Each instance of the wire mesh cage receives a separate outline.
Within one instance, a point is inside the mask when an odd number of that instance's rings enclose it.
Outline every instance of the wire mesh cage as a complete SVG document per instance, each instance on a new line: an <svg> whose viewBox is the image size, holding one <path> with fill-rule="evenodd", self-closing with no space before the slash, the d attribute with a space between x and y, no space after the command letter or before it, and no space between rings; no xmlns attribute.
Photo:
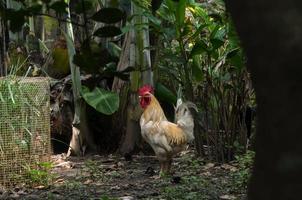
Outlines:
<svg viewBox="0 0 302 200"><path fill-rule="evenodd" d="M50 94L49 82L47 78L14 78L1 78L0 81L0 185L7 186L11 186L25 180L26 172L26 168L33 167L42 162L49 162L51 150L50 137L50 104L49 102Z"/></svg>

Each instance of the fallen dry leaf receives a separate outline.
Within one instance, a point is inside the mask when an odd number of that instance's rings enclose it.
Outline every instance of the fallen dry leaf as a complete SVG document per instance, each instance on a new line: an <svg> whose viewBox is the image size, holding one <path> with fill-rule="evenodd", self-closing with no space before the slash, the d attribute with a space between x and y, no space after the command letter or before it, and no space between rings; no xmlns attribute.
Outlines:
<svg viewBox="0 0 302 200"><path fill-rule="evenodd" d="M219 197L220 199L225 200L232 200L236 199L236 197L232 195L223 195Z"/></svg>
<svg viewBox="0 0 302 200"><path fill-rule="evenodd" d="M203 169L206 170L207 170L214 167L216 165L213 163L207 163L204 167L203 165Z"/></svg>
<svg viewBox="0 0 302 200"><path fill-rule="evenodd" d="M93 180L89 179L87 179L83 184L87 185L93 182Z"/></svg>
<svg viewBox="0 0 302 200"><path fill-rule="evenodd" d="M238 170L237 168L231 165L227 164L222 164L221 167L222 169L229 170L232 172L234 172Z"/></svg>

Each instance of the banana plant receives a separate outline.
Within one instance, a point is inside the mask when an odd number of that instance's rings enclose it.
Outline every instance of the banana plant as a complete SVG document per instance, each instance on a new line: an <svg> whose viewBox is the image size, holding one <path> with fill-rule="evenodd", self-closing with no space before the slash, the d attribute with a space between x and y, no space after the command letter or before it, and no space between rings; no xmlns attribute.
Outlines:
<svg viewBox="0 0 302 200"><path fill-rule="evenodd" d="M67 156L71 155L72 153L76 155L83 155L85 150L84 135L84 134L81 130L81 112L83 111L82 106L82 102L80 94L81 86L80 70L78 66L76 66L73 62L73 58L75 54L74 39L73 28L71 23L66 23L66 28L67 32L65 35L67 43L67 47L69 56L69 61L71 72L71 76L73 92L74 104L74 115L72 131L72 137L70 143L70 147L68 151ZM70 13L69 6L66 7L68 17L70 18ZM69 0L67 0L65 2L68 6L69 4Z"/></svg>

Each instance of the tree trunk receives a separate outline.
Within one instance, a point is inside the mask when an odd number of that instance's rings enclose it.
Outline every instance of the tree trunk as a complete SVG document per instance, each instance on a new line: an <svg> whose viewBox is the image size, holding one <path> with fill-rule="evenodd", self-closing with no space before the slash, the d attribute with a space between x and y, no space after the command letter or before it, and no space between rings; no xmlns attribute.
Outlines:
<svg viewBox="0 0 302 200"><path fill-rule="evenodd" d="M302 101L302 94L301 90L302 82L302 69L301 65L302 45L302 9L300 0L291 0L285 1L277 0L269 0L265 1L261 0L246 1L226 0L227 6L232 15L247 56L247 64L250 71L257 100L257 125L255 151L256 149L256 155L253 174L249 184L248 195L248 199L255 200L301 199L302 193L302 137L301 133L302 127L302 108L300 105Z"/></svg>
<svg viewBox="0 0 302 200"><path fill-rule="evenodd" d="M139 120L141 113L140 113L137 100L136 101L137 95L135 94L130 94L130 97L129 102L127 108L127 122L125 138L124 139L120 149L120 153L126 157L131 155L139 145L141 137L140 136L140 129Z"/></svg>
<svg viewBox="0 0 302 200"><path fill-rule="evenodd" d="M131 30L129 34L130 39L129 44L129 66L134 66L137 71L131 72L130 78L130 82L129 101L127 109L127 124L125 137L121 146L120 151L122 155L131 155L135 148L139 143L141 138L140 133L139 119L141 115L142 111L138 103L137 90L141 84L148 84L153 86L153 75L151 67L151 63L150 50L147 49L150 45L149 36L149 29L145 28L144 30ZM135 16L132 22L135 25L141 24L143 23L148 24L148 19L142 16ZM142 8L140 8L131 2L131 14L138 14L142 12Z"/></svg>
<svg viewBox="0 0 302 200"><path fill-rule="evenodd" d="M130 86L124 83L126 82L116 77L113 83L112 90L117 92L121 95L120 110L118 113L118 117L122 117L121 121L127 120L125 125L126 129L125 136L123 137L121 145L119 151L122 155L131 155L131 154L135 148L135 146L139 137L140 130L139 127L138 120L134 120L132 116L134 112L137 102L134 102L134 105L132 104L135 99L135 94L131 94L128 89L125 88ZM122 51L119 62L117 68L120 72L129 66L131 66L130 62L130 58L131 34L127 33L123 44ZM123 132L123 125L117 127ZM132 75L132 81L131 82L135 81ZM123 114L126 112L126 115ZM134 65L134 63L131 64Z"/></svg>
<svg viewBox="0 0 302 200"><path fill-rule="evenodd" d="M74 115L72 131L72 137L70 143L70 147L67 153L67 157L73 154L79 156L85 154L86 147L89 147L92 151L96 151L96 146L94 142L90 132L88 128L86 117L86 108L85 103L81 97L80 93L81 87L81 82L80 71L79 67L73 64L73 57L75 54L75 48L73 44L74 40L72 24L70 23L66 23L67 36L66 38L67 42L70 68L71 72L72 86L74 102ZM68 7L68 14L70 19L70 12ZM65 2L69 4L68 0Z"/></svg>

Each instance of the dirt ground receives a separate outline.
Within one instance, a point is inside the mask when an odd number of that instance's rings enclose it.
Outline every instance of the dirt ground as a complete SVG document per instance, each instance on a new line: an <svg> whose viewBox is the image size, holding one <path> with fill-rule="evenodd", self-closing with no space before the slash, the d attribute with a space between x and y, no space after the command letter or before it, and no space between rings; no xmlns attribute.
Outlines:
<svg viewBox="0 0 302 200"><path fill-rule="evenodd" d="M239 189L234 187L235 181L233 176L238 170L236 163L232 164L223 164L207 163L200 159L196 159L192 151L186 151L180 156L174 159L173 166L174 175L159 179L159 164L154 156L144 156L140 155L134 156L132 161L127 161L122 157L112 155L106 156L93 155L82 157L74 157L66 158L66 154L52 155L53 167L44 181L38 180L33 180L31 186L21 186L8 190L0 189L0 199L26 199L30 200L41 199L98 199L102 200L121 199L125 200L140 199L188 199L199 200L206 199L210 200L221 199L229 200L236 199L245 199L245 192L244 187Z"/></svg>

